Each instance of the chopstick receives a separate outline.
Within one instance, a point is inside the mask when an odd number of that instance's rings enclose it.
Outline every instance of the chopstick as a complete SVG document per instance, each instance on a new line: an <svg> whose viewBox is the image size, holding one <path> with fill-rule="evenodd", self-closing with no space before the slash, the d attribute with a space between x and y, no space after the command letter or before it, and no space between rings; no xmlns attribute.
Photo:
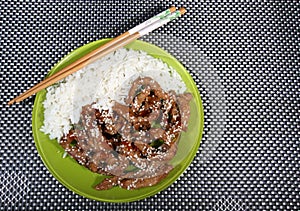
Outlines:
<svg viewBox="0 0 300 211"><path fill-rule="evenodd" d="M36 85L17 97L7 103L10 105L14 103L15 102L19 102L26 98L43 89L51 85L59 80L64 78L64 77L68 76L68 71L72 69L76 71L88 64L87 60L94 56L98 54L102 51L108 48L119 41L123 40L123 39L128 37L141 29L146 27L157 21L161 18L167 15L168 15L176 10L176 7L173 6L168 9L156 15L142 23L122 34L103 45L84 56L73 63L64 68L55 74L47 78L43 81ZM54 79L57 78L58 80ZM91 59L90 62L92 62Z"/></svg>
<svg viewBox="0 0 300 211"><path fill-rule="evenodd" d="M120 48L158 28L162 26L185 13L186 11L183 7L176 11L176 7L172 7L160 13L126 32L113 39L109 42L101 46L95 50L89 53L73 63L66 67L61 70L55 74L47 78L38 84L28 90L22 94L8 102L8 105L18 102L20 102L41 90L57 82L71 74L77 71L90 63Z"/></svg>

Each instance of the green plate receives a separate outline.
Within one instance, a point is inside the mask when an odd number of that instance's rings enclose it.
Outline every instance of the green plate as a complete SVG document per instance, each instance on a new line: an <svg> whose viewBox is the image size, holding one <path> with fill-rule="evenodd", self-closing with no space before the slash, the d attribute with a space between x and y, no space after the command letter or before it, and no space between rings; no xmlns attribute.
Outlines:
<svg viewBox="0 0 300 211"><path fill-rule="evenodd" d="M37 93L34 105L32 117L32 126L35 143L38 151L44 163L48 169L57 180L65 186L76 193L89 198L96 200L108 202L127 202L139 200L153 195L163 190L173 183L184 171L190 164L194 157L199 147L203 131L204 119L202 103L198 90L192 78L183 66L172 56L163 50L151 44L141 41L135 41L126 46L126 48L145 51L150 55L154 57L159 58L164 62L171 66L180 74L188 89L193 95L194 99L191 103L191 116L187 132L182 132L179 142L177 154L171 161L175 168L170 172L168 176L157 185L136 190L127 190L116 187L109 190L101 191L96 191L93 187L106 177L105 176L94 173L79 164L70 157L62 158L64 151L56 140L51 140L47 135L40 131L42 125L44 120L44 109L42 103L45 99L46 95L45 89ZM96 41L83 46L73 51L54 66L47 76L49 76L60 70L71 63L110 40L111 39L105 39Z"/></svg>

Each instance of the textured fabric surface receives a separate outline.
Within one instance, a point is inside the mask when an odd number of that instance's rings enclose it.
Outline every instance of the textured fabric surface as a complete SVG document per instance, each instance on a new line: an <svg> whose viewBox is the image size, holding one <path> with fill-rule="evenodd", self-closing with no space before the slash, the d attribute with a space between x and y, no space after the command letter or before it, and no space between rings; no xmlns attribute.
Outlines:
<svg viewBox="0 0 300 211"><path fill-rule="evenodd" d="M197 3L193 1L162 1L150 2L142 1L1 1L0 8L1 39L0 44L1 112L0 129L1 133L0 152L1 158L0 194L1 210L172 210L189 210L193 209L208 210L300 210L300 147L299 114L300 91L299 48L300 31L299 24L300 5L298 1L265 2L251 1L201 1ZM197 84L203 101L205 114L205 127L202 142L194 161L179 179L165 190L152 197L140 201L123 204L115 204L99 202L82 197L65 188L48 172L36 150L31 132L31 115L34 97L10 107L6 105L10 98L18 94L42 80L51 67L69 52L87 43L106 37L114 37L171 5L185 6L189 13L141 39L161 47L176 57L189 71Z"/></svg>

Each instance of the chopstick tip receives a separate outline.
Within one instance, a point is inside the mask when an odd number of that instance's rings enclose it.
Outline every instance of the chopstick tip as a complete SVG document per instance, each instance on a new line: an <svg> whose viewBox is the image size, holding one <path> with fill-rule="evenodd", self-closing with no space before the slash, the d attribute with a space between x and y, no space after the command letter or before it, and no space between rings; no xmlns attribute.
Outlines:
<svg viewBox="0 0 300 211"><path fill-rule="evenodd" d="M169 9L171 13L175 12L176 11L176 7L175 6L171 6Z"/></svg>
<svg viewBox="0 0 300 211"><path fill-rule="evenodd" d="M11 100L6 104L10 105L14 104L16 102L14 98L13 100Z"/></svg>
<svg viewBox="0 0 300 211"><path fill-rule="evenodd" d="M182 6L179 10L181 15L185 14L187 12L185 8L183 7Z"/></svg>

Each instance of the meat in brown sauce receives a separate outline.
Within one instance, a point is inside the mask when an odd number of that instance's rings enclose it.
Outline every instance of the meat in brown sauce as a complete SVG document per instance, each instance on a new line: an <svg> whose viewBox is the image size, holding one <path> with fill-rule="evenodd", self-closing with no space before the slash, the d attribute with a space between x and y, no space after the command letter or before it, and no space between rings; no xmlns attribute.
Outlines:
<svg viewBox="0 0 300 211"><path fill-rule="evenodd" d="M189 102L191 101L192 95L188 93L176 95L175 91L165 92L156 81L149 77L139 77L134 81L124 105L116 101L111 111L94 109L92 105L87 105L83 107L80 117L80 121L60 140L60 144L70 156L89 169L93 172L106 175L113 176L105 179L94 187L98 190L105 190L117 186L127 189L134 189L151 186L156 184L166 177L173 168L169 163L175 155L177 151L178 138L182 130L186 131L190 114Z"/></svg>

